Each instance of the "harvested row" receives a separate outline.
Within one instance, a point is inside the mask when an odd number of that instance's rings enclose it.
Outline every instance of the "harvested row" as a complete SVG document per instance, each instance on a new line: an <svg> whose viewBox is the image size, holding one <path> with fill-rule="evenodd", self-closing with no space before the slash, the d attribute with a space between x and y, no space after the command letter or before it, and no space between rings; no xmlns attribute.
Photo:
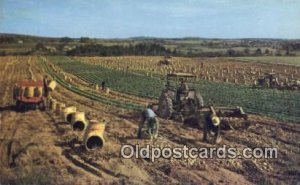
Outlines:
<svg viewBox="0 0 300 185"><path fill-rule="evenodd" d="M137 72L148 76L158 74L163 75L170 72L186 72L195 74L198 78L206 80L221 82L228 82L249 85L253 85L259 77L265 73L273 72L279 74L279 80L283 82L289 82L300 79L300 68L287 65L277 65L273 66L270 64L265 64L246 62L235 61L231 59L192 59L177 57L173 57L171 60L171 65L158 65L158 62L162 57L75 57L75 60L84 61L91 64L98 65L107 68L122 71L126 71Z"/></svg>

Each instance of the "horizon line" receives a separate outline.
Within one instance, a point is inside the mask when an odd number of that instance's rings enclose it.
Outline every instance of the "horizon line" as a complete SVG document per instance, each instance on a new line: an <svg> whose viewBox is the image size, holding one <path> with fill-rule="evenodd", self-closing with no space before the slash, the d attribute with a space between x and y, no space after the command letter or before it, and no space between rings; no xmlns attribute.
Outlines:
<svg viewBox="0 0 300 185"><path fill-rule="evenodd" d="M218 37L209 37L193 36L173 37L168 37L148 36L141 36L121 37L109 37L111 38L106 37L102 37L82 36L78 37L66 36L54 36L38 35L19 33L15 33L11 32L11 33L4 32L0 32L0 35L7 35L26 36L34 37L47 38L52 38L54 39L67 37L73 39L87 38L94 39L112 40L116 39L117 40L135 39L139 38L152 39L187 39L191 38L200 39L205 39L210 40L208 39L214 40L212 39L229 40L234 40L253 39L258 39L277 40L300 40L300 38L282 38L262 37L238 37L234 38Z"/></svg>

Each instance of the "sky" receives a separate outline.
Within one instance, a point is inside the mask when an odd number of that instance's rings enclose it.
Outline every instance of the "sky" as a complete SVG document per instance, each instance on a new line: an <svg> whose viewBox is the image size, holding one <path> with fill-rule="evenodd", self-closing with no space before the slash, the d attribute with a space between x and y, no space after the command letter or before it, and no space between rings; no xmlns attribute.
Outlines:
<svg viewBox="0 0 300 185"><path fill-rule="evenodd" d="M300 39L300 0L0 0L0 33L11 33L58 37L66 36L76 38L82 37L101 38L124 38L141 36L154 37L166 37L170 38L189 37L222 38L277 38Z"/></svg>

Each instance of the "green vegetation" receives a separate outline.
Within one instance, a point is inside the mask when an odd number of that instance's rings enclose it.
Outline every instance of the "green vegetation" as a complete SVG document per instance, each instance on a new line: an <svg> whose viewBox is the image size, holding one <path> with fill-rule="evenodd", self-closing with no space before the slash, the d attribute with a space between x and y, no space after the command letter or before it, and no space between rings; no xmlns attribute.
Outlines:
<svg viewBox="0 0 300 185"><path fill-rule="evenodd" d="M255 56L300 56L300 40L270 39L215 39L191 37L189 38L163 38L141 37L122 39L108 39L81 37L82 38L68 38L70 37L55 38L39 37L22 35L6 34L0 34L0 55L28 55L32 54L55 55L67 55L65 54L80 56L109 56L132 55L164 55L196 57L224 57L228 56L232 57ZM150 50L147 47L143 48L138 45L152 45L154 44L158 46L155 50ZM40 50L36 50L36 45L41 42L44 46L44 49ZM132 47L135 51L131 51ZM102 50L106 50L104 54Z"/></svg>
<svg viewBox="0 0 300 185"><path fill-rule="evenodd" d="M256 62L265 63L278 64L282 64L295 65L300 66L300 57L298 56L283 56L279 57L271 56L264 56L260 57L238 57L235 59L248 62Z"/></svg>
<svg viewBox="0 0 300 185"><path fill-rule="evenodd" d="M113 46L106 46L95 44L83 45L66 52L67 55L80 56L116 56L133 55L137 56L140 55L144 55L148 56L155 55L168 55L172 54L170 50L166 49L164 46L154 43L138 43L140 44L125 46L121 46L117 45Z"/></svg>
<svg viewBox="0 0 300 185"><path fill-rule="evenodd" d="M242 106L246 112L261 114L273 117L280 120L287 121L300 122L300 93L297 91L281 91L269 89L254 89L250 86L238 85L226 83L219 83L201 80L194 83L194 85L201 93L207 105L228 106ZM85 63L64 57L49 57L50 61L62 68L66 72L71 73L86 81L93 83L101 84L101 81L106 81L107 86L117 91L144 97L158 98L161 91L164 87L165 82L159 78L155 78L141 74L137 74L129 71L119 71L92 64Z"/></svg>
<svg viewBox="0 0 300 185"><path fill-rule="evenodd" d="M143 106L132 103L119 100L110 99L106 97L97 95L91 92L88 92L79 88L78 86L70 84L65 81L57 74L49 68L45 61L42 61L42 66L60 85L71 91L80 95L96 101L98 101L102 103L118 107L128 109L133 109L137 110L143 108L141 107Z"/></svg>
<svg viewBox="0 0 300 185"><path fill-rule="evenodd" d="M101 85L101 81L105 81L107 86L117 91L123 92L129 94L135 95L143 97L157 98L160 94L159 89L162 89L164 86L163 82L153 78L147 78L143 75L135 73L131 73L124 71L119 71L107 68L102 67L97 65L93 65L85 64L79 61L74 61L69 58L65 57L47 57L55 64L62 68L65 72L73 74L87 82ZM151 90L148 88L151 87Z"/></svg>

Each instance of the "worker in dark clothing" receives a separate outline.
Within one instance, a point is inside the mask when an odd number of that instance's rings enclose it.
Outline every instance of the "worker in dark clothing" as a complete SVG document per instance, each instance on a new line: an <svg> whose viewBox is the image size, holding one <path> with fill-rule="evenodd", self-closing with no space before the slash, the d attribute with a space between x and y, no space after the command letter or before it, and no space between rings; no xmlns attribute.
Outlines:
<svg viewBox="0 0 300 185"><path fill-rule="evenodd" d="M48 77L49 76L45 75L43 80L44 92L44 96L47 97L49 96L48 79Z"/></svg>
<svg viewBox="0 0 300 185"><path fill-rule="evenodd" d="M204 133L203 137L203 141L207 142L210 135L210 137L214 137L214 141L215 143L219 143L221 141L220 130L220 119L216 116L215 112L212 114L208 114L205 116Z"/></svg>
<svg viewBox="0 0 300 185"><path fill-rule="evenodd" d="M105 90L105 81L102 81L101 86L102 90Z"/></svg>

